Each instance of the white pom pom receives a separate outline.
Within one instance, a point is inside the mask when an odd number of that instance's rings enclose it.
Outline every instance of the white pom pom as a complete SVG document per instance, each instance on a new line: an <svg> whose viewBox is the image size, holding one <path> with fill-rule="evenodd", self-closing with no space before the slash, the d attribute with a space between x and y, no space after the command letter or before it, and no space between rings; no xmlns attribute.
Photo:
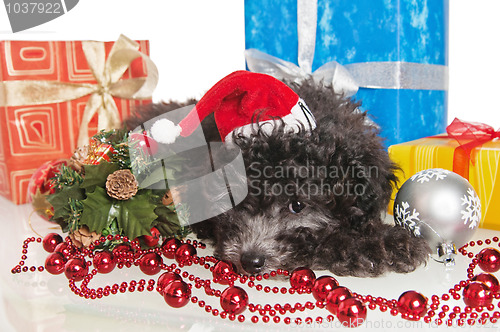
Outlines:
<svg viewBox="0 0 500 332"><path fill-rule="evenodd" d="M179 137L182 129L179 125L176 125L171 121L167 119L160 119L153 124L150 130L153 139L161 143L167 144L171 144L175 142L176 138Z"/></svg>

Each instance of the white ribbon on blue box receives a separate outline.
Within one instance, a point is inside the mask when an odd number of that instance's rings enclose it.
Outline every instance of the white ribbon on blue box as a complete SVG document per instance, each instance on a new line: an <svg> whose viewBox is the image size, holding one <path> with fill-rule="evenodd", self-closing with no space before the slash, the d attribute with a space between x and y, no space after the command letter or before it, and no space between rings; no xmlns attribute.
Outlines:
<svg viewBox="0 0 500 332"><path fill-rule="evenodd" d="M283 1L247 0L245 4L246 28L247 64L250 70L269 74L279 78L299 82L308 77L332 86L334 90L362 100L364 108L381 128L381 133L389 145L443 132L446 124L446 106L448 83L447 50L447 28L448 0L384 0L287 0Z"/></svg>

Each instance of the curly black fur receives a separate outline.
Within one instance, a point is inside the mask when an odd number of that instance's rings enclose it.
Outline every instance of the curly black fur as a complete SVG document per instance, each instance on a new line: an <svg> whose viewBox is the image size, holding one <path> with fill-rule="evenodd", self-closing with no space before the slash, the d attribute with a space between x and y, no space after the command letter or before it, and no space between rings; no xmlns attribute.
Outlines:
<svg viewBox="0 0 500 332"><path fill-rule="evenodd" d="M216 257L233 262L241 272L250 274L266 272L280 268L291 270L302 265L315 269L326 269L337 275L378 276L388 271L409 272L425 262L430 249L424 239L415 237L401 227L384 224L382 218L397 180L394 174L396 167L390 160L375 127L367 123L366 114L356 111L359 104L335 94L329 89L307 82L300 85L290 85L305 101L315 116L318 128L311 132L304 130L294 134L285 132L282 126L277 126L270 135L257 130L249 137L234 137L235 144L241 149L246 167L249 194L238 206L218 216L192 226L198 238L210 240L214 246ZM164 105L144 114L149 117L183 105ZM212 139L216 136L212 117L204 125L205 134ZM137 123L129 121L129 128L134 128Z"/></svg>

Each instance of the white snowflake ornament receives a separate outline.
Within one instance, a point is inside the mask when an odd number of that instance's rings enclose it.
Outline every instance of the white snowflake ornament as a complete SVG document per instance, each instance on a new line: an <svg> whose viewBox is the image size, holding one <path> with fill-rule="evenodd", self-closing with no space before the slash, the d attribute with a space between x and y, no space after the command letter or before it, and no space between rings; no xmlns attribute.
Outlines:
<svg viewBox="0 0 500 332"><path fill-rule="evenodd" d="M394 207L394 219L396 224L410 231L413 235L422 237L426 239L434 253L433 258L448 265L453 262L457 247L461 247L471 239L481 219L481 210L480 199L468 181L456 173L442 169L428 169L415 174L403 184L395 198Z"/></svg>

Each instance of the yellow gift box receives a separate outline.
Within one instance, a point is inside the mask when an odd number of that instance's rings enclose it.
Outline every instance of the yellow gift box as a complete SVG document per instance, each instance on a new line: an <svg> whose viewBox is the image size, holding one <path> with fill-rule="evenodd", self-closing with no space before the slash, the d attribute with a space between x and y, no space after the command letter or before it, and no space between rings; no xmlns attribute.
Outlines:
<svg viewBox="0 0 500 332"><path fill-rule="evenodd" d="M448 134L429 137L390 146L389 151L390 158L402 169L397 174L400 186L410 177L419 171L431 168L441 168L454 171L468 179L481 200L481 221L479 227L491 229L500 230L500 180L499 176L500 144L496 133L490 134L490 139L478 139L474 142L469 139L465 143L453 137L448 130ZM391 202L389 206L389 213L393 214L393 202L398 190L394 190ZM470 148L470 156L463 157L469 153L464 154L463 147Z"/></svg>

